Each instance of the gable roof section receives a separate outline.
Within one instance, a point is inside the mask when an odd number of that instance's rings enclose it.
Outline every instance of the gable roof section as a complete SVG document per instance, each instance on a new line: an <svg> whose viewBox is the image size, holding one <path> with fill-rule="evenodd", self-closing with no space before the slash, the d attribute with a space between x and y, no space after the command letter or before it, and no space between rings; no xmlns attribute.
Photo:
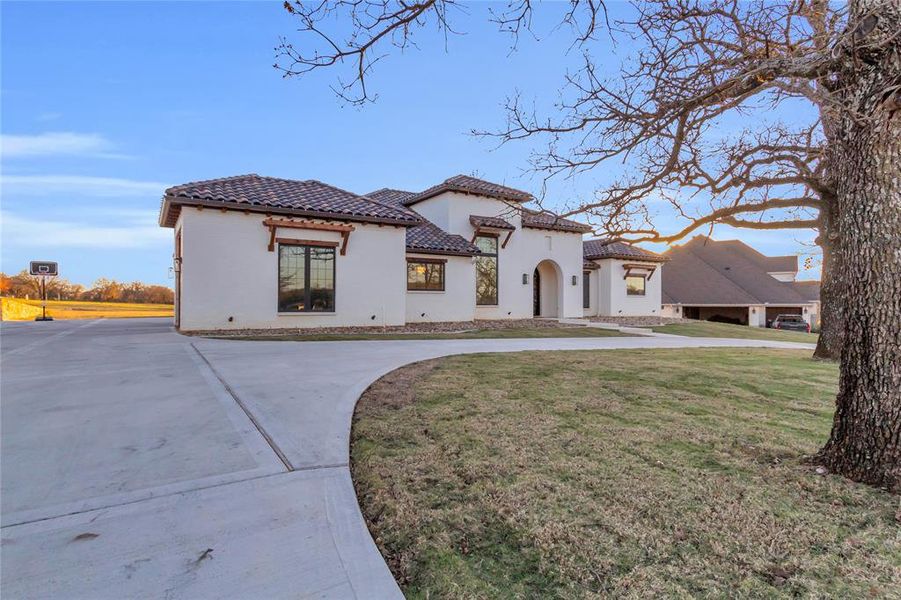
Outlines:
<svg viewBox="0 0 901 600"><path fill-rule="evenodd" d="M640 260L658 262L666 262L667 260L664 256L623 242L612 242L602 239L583 240L583 257L587 260L609 259L634 260Z"/></svg>
<svg viewBox="0 0 901 600"><path fill-rule="evenodd" d="M817 280L804 280L791 282L789 284L800 296L810 302L816 302L820 300L820 294L821 282Z"/></svg>
<svg viewBox="0 0 901 600"><path fill-rule="evenodd" d="M433 254L471 256L479 253L478 248L462 236L446 232L413 211L403 206L403 201L415 193L401 190L383 188L365 195L372 200L417 215L422 221L419 225L406 229L406 251Z"/></svg>
<svg viewBox="0 0 901 600"><path fill-rule="evenodd" d="M431 187L421 192L415 193L403 201L406 207L448 191L479 195L506 201L521 203L533 200L533 194L466 175L456 175L437 185Z"/></svg>
<svg viewBox="0 0 901 600"><path fill-rule="evenodd" d="M662 272L663 301L667 303L688 304L741 305L760 304L759 300L690 251L686 251L683 247L664 253L669 260Z"/></svg>
<svg viewBox="0 0 901 600"><path fill-rule="evenodd" d="M410 226L421 223L423 219L413 212L372 200L315 180L290 180L250 174L189 183L166 189L161 208L160 225L170 227L174 226L181 206L193 206L227 208L286 215Z"/></svg>
<svg viewBox="0 0 901 600"><path fill-rule="evenodd" d="M767 272L798 272L798 257L794 255L788 256L767 256L738 240L725 240L714 242L728 248L735 252L742 254L746 259L756 263ZM704 236L696 236L689 242L702 243L709 239Z"/></svg>
<svg viewBox="0 0 901 600"><path fill-rule="evenodd" d="M791 284L779 281L768 274L774 263L760 258L769 259L741 242L733 240L720 242L699 236L681 246L670 249L663 255L670 260L663 272L663 292L669 303L718 305L781 304L804 304L810 301Z"/></svg>

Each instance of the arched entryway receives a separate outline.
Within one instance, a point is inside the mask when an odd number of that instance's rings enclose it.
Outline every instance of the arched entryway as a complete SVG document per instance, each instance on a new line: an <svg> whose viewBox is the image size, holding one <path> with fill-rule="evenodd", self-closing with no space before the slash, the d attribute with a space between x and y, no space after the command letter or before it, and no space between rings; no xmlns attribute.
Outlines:
<svg viewBox="0 0 901 600"><path fill-rule="evenodd" d="M561 285L562 279L558 265L553 260L544 260L537 265L533 273L533 316L538 317L560 317L559 308L562 304L561 298L562 292Z"/></svg>

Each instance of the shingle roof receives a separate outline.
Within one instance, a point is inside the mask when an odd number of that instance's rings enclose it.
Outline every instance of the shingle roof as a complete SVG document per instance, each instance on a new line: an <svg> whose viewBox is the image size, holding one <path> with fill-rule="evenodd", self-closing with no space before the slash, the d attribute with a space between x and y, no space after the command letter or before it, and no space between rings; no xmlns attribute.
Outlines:
<svg viewBox="0 0 901 600"><path fill-rule="evenodd" d="M485 227L506 230L515 230L515 226L499 217L495 217L470 215L470 223L476 227Z"/></svg>
<svg viewBox="0 0 901 600"><path fill-rule="evenodd" d="M728 247L733 249L733 251L741 253L745 258L758 264L767 272L798 272L798 257L794 255L786 256L767 256L738 240L724 240L715 242L724 247ZM697 236L692 239L699 239L699 241L703 241L707 239L705 236Z"/></svg>
<svg viewBox="0 0 901 600"><path fill-rule="evenodd" d="M406 247L408 251L426 253L471 256L479 253L478 248L462 236L446 232L427 220L420 216L423 222L416 226L406 229ZM366 197L378 202L393 206L410 213L418 214L403 206L403 201L415 193L401 190L384 188L368 193Z"/></svg>
<svg viewBox="0 0 901 600"><path fill-rule="evenodd" d="M591 226L571 220L559 217L553 214L546 212L538 212L526 209L523 209L522 216L522 226L530 228L552 230L577 233L587 233L592 230Z"/></svg>
<svg viewBox="0 0 901 600"><path fill-rule="evenodd" d="M345 220L382 223L409 226L423 221L416 213L369 199L315 180L290 180L250 174L189 183L169 188L165 192L160 218L161 225L174 226L181 205L227 207L256 211L301 216L336 218Z"/></svg>
<svg viewBox="0 0 901 600"><path fill-rule="evenodd" d="M820 300L820 294L821 282L815 280L793 281L790 284L797 293L802 297L811 302Z"/></svg>
<svg viewBox="0 0 901 600"><path fill-rule="evenodd" d="M447 191L475 194L515 202L526 202L533 199L533 194L466 175L456 175L439 184L412 195L403 202L408 206Z"/></svg>
<svg viewBox="0 0 901 600"><path fill-rule="evenodd" d="M798 291L792 282L778 281L767 273L774 264L762 259L760 253L741 242L736 241L718 242L699 235L683 245L668 250L664 255L670 260L663 272L663 285L664 299L668 303L720 305L781 304L795 305L809 303L808 299Z"/></svg>
<svg viewBox="0 0 901 600"><path fill-rule="evenodd" d="M593 239L583 241L583 257L588 260L607 259L611 258L615 259L628 260L632 259L657 262L666 262L667 259L662 255L622 242L612 242L602 239Z"/></svg>

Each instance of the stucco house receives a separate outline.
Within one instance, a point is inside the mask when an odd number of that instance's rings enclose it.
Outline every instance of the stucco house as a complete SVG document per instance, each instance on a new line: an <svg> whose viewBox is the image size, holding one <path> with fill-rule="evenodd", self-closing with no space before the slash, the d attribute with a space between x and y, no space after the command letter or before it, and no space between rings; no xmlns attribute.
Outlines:
<svg viewBox="0 0 901 600"><path fill-rule="evenodd" d="M798 256L766 256L739 240L716 241L704 236L696 236L683 245L673 247L662 255L668 260L662 283L663 315L704 320L715 320L765 328L779 314L800 314L813 328L819 325L819 281L797 281L798 267Z"/></svg>
<svg viewBox="0 0 901 600"><path fill-rule="evenodd" d="M401 325L422 322L641 314L660 313L660 272L664 257L629 246L582 240L591 227L524 206L534 199L529 193L461 174L418 193L386 188L360 195L315 180L288 180L251 174L179 185L165 190L159 225L175 229L176 327L185 331L200 330Z"/></svg>

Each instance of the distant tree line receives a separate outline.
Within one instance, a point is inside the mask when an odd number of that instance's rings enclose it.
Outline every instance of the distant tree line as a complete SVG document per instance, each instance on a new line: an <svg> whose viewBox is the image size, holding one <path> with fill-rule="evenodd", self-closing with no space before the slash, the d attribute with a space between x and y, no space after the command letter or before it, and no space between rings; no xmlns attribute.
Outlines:
<svg viewBox="0 0 901 600"><path fill-rule="evenodd" d="M129 283L103 278L96 280L90 288L69 281L63 278L51 277L46 282L47 298L53 300L70 300L137 303L174 304L174 291L163 285L149 285L137 281ZM41 278L33 276L24 270L18 274L9 276L0 272L0 294L7 297L30 299L39 299L41 295Z"/></svg>

